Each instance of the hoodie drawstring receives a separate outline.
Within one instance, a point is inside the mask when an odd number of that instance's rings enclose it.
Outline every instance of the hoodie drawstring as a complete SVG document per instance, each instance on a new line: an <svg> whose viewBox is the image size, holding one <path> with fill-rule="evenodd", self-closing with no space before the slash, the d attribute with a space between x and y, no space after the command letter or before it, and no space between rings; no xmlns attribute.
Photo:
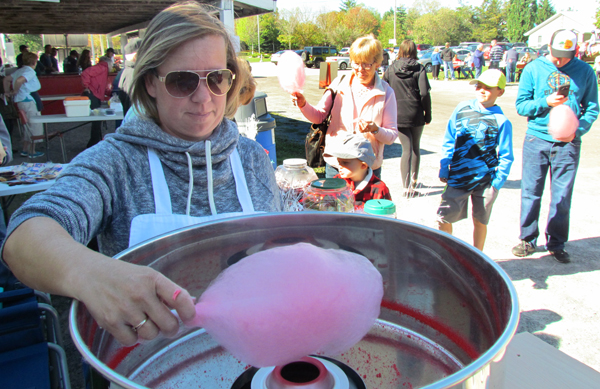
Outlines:
<svg viewBox="0 0 600 389"><path fill-rule="evenodd" d="M190 217L191 201L192 195L194 182L193 175L192 162L190 154L186 151L185 153L187 157L188 164L189 178L188 195L186 211L186 215Z"/></svg>
<svg viewBox="0 0 600 389"><path fill-rule="evenodd" d="M206 166L207 172L207 178L208 194L210 210L212 215L217 215L216 209L214 201L213 186L212 165L211 146L211 142L208 140L206 140L205 143Z"/></svg>

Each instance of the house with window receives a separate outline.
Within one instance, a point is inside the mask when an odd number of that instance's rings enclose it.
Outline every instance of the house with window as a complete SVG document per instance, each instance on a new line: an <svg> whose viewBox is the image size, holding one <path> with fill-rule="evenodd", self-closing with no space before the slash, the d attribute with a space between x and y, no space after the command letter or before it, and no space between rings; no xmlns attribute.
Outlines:
<svg viewBox="0 0 600 389"><path fill-rule="evenodd" d="M578 36L578 43L589 40L593 31L597 29L595 26L595 19L593 15L578 11L563 11L557 13L532 29L523 34L528 38L528 46L534 48L539 48L543 45L549 43L552 35L556 30L563 29L573 30Z"/></svg>

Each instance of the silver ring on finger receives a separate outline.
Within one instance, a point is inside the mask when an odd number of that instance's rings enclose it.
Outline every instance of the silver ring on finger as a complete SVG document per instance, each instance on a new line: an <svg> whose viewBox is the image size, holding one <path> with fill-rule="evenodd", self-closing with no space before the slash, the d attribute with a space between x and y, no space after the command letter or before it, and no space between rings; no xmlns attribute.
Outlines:
<svg viewBox="0 0 600 389"><path fill-rule="evenodd" d="M132 326L132 330L137 333L140 328L148 321L148 317L145 318L145 319L141 321L138 325L134 326Z"/></svg>

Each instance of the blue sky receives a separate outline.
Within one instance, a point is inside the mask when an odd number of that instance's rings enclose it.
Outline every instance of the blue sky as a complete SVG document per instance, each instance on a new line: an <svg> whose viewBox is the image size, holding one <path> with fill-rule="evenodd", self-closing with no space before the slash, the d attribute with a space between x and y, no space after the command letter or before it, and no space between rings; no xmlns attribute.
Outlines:
<svg viewBox="0 0 600 389"><path fill-rule="evenodd" d="M327 11L338 10L341 3L341 0L277 0L277 7L280 9L293 9L298 7L304 9L317 13L323 10ZM598 2L594 0L551 0L554 6L557 11L565 10L569 7L573 7L577 10L595 14L595 11L598 7ZM362 3L370 7L378 9L381 14L394 7L394 0L357 0L357 3ZM440 4L454 8L458 6L459 0L439 0ZM420 0L397 0L396 3L398 6L403 5L407 7L411 7L414 1ZM480 6L483 0L464 0L463 3L476 6Z"/></svg>

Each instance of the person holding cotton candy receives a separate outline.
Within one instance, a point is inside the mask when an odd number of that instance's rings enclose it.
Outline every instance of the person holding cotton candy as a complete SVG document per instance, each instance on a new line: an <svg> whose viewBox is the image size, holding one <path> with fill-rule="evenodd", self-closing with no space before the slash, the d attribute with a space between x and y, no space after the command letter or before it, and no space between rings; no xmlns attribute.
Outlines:
<svg viewBox="0 0 600 389"><path fill-rule="evenodd" d="M523 148L523 167L521 185L521 200L520 243L513 248L512 252L515 256L522 257L534 254L539 233L538 222L546 177L550 171L551 183L551 200L548 220L545 232L546 247L555 260L561 263L569 263L571 259L564 245L568 241L571 199L580 156L581 140L582 136L587 133L598 116L598 91L594 72L590 66L575 57L578 36L571 30L557 30L552 36L549 47L550 53L545 57L541 57L530 63L524 68L520 81L516 107L519 115L528 117L527 131Z"/></svg>
<svg viewBox="0 0 600 389"><path fill-rule="evenodd" d="M238 126L229 119L239 107L240 92L249 75L241 70L232 42L225 26L212 16L210 9L195 2L174 4L159 13L150 22L139 47L132 84L130 119L100 143L77 156L50 189L33 197L12 214L1 258L20 281L35 289L76 299L84 304L99 325L124 346L156 338L159 334L170 336L177 334L179 323L172 310L183 320L192 320L196 314L193 297L177 284L153 268L110 258L116 254L139 243L184 227L234 216L282 210L279 191L268 156L257 142L240 136ZM85 246L96 236L100 252L93 251ZM34 235L37 244L30 244Z"/></svg>
<svg viewBox="0 0 600 389"><path fill-rule="evenodd" d="M304 116L312 123L321 123L331 113L331 118L326 137L325 154L328 154L328 148L344 139L350 134L361 134L371 142L376 158L372 168L375 175L380 178L383 159L383 151L386 144L391 145L398 136L397 123L397 109L395 93L388 83L380 78L377 71L383 59L383 46L372 34L357 39L350 48L350 54L352 73L338 76L332 83L316 106L309 104L301 91L291 92L293 104L299 107ZM338 174L339 166L336 157L325 157L326 167L326 177L331 178ZM337 91L334 99L330 89Z"/></svg>

